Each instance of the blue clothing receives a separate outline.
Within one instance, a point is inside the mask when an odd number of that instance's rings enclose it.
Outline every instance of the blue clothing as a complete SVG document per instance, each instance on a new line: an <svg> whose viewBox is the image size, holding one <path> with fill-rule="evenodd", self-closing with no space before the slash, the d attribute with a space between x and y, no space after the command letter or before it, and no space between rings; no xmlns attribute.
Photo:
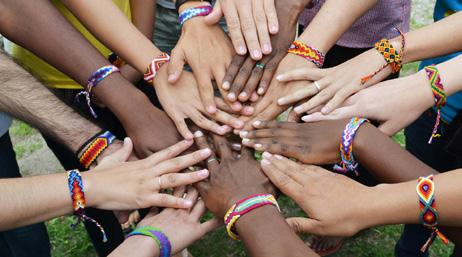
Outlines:
<svg viewBox="0 0 462 257"><path fill-rule="evenodd" d="M0 136L3 136L8 130L11 124L12 120L10 116L9 116L5 113L0 112Z"/></svg>
<svg viewBox="0 0 462 257"><path fill-rule="evenodd" d="M462 0L438 0L435 6L434 15L434 20L437 21L442 19L454 13L462 10ZM455 117L460 110L462 110L462 91L447 98L447 102L445 106L441 111L441 116L444 122L450 123ZM452 54L441 57L431 59L423 61L420 66L421 69L426 66L434 64L438 64L444 62L457 56L462 53L462 52L458 52Z"/></svg>

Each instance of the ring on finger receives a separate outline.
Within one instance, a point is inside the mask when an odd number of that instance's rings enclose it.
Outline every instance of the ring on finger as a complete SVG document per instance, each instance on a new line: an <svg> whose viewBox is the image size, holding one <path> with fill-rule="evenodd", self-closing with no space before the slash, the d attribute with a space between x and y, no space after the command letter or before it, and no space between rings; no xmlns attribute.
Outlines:
<svg viewBox="0 0 462 257"><path fill-rule="evenodd" d="M314 81L314 84L318 92L322 90L321 89L320 85L318 81Z"/></svg>
<svg viewBox="0 0 462 257"><path fill-rule="evenodd" d="M208 163L210 163L214 161L217 161L217 159L212 157L208 159L207 162Z"/></svg>
<svg viewBox="0 0 462 257"><path fill-rule="evenodd" d="M257 63L256 63L255 67L257 68L264 69L265 67L265 65L263 63L259 62Z"/></svg>
<svg viewBox="0 0 462 257"><path fill-rule="evenodd" d="M158 180L159 188L162 189L162 186L161 177L162 176L158 177Z"/></svg>

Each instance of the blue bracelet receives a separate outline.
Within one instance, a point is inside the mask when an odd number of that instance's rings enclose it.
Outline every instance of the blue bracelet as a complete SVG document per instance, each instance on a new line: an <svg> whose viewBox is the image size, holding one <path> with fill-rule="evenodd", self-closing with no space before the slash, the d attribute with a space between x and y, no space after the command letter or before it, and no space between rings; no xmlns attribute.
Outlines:
<svg viewBox="0 0 462 257"><path fill-rule="evenodd" d="M205 16L211 13L213 9L212 6L200 6L202 7L191 8L187 9L180 13L179 18L178 20L181 26L187 21L195 17L201 16Z"/></svg>

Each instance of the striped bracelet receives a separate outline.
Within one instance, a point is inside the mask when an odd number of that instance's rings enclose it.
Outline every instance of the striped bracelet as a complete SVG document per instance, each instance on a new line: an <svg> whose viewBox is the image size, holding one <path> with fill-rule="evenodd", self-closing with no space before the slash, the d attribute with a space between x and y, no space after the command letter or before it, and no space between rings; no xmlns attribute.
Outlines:
<svg viewBox="0 0 462 257"><path fill-rule="evenodd" d="M149 83L152 84L153 84L154 79L157 74L157 73L162 66L170 61L170 57L167 53L163 53L161 54L152 60L152 61L147 68L146 72L144 74L144 80Z"/></svg>
<svg viewBox="0 0 462 257"><path fill-rule="evenodd" d="M206 16L212 12L213 10L212 6L208 5L206 6L202 6L193 8L189 8L185 10L179 14L178 22L179 22L181 26L187 21L195 17L204 16Z"/></svg>
<svg viewBox="0 0 462 257"><path fill-rule="evenodd" d="M239 200L229 209L224 218L224 220L229 237L235 240L239 240L239 236L235 227L235 224L240 217L244 215L253 210L266 205L272 205L276 207L280 211L279 205L278 205L277 201L273 195L269 194L258 194Z"/></svg>
<svg viewBox="0 0 462 257"><path fill-rule="evenodd" d="M104 131L97 134L90 139L79 149L77 157L84 168L87 169L89 168L111 143L113 143L116 138L110 131Z"/></svg>
<svg viewBox="0 0 462 257"><path fill-rule="evenodd" d="M160 252L159 256L162 257L167 257L171 256L171 244L167 236L160 229L153 227L148 227L141 227L137 228L126 236L129 237L138 235L152 237L150 238L154 239L160 250Z"/></svg>
<svg viewBox="0 0 462 257"><path fill-rule="evenodd" d="M427 144L431 144L433 139L442 136L438 132L439 125L441 116L441 109L445 106L446 102L446 96L439 72L438 68L434 65L432 65L424 68L428 79L430 83L432 92L434 97L434 102L435 102L434 106L437 111L437 115L434 127L433 128L431 136Z"/></svg>
<svg viewBox="0 0 462 257"><path fill-rule="evenodd" d="M320 68L323 66L325 59L325 54L324 54L320 51L300 41L294 41L291 45L288 50L288 53L294 54L298 56L300 56L313 63L318 67Z"/></svg>

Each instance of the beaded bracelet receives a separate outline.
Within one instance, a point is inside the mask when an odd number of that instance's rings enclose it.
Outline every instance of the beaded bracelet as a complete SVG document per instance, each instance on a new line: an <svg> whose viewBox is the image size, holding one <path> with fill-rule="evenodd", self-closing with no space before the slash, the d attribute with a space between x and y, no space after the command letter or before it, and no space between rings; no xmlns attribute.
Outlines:
<svg viewBox="0 0 462 257"><path fill-rule="evenodd" d="M383 39L376 43L374 47L383 57L386 62L383 66L373 73L365 77L361 78L361 85L363 85L368 81L374 77L388 66L390 65L391 69L392 69L392 73L397 73L401 70L402 64L402 58L405 48L406 43L405 42L405 38L403 32L397 28L395 28L400 34L402 47L400 52L396 49L393 46L387 39Z"/></svg>
<svg viewBox="0 0 462 257"><path fill-rule="evenodd" d="M127 235L127 238L132 236L139 235L151 237L153 239L154 239L160 250L160 252L159 256L162 257L167 257L171 256L171 244L167 236L160 229L153 227L139 227Z"/></svg>
<svg viewBox="0 0 462 257"><path fill-rule="evenodd" d="M68 180L68 185L72 202L74 213L78 218L77 222L71 225L74 230L78 224L83 220L89 221L96 225L102 234L103 238L103 242L107 242L107 237L103 227L96 221L85 214L86 203L85 198L85 193L83 181L79 171L75 169L76 170L71 170L67 172Z"/></svg>
<svg viewBox="0 0 462 257"><path fill-rule="evenodd" d="M320 51L299 41L294 41L291 45L288 50L288 53L294 54L298 56L300 56L313 63L318 67L320 68L323 66L325 59L325 54L324 54Z"/></svg>
<svg viewBox="0 0 462 257"><path fill-rule="evenodd" d="M170 61L170 57L167 53L163 53L158 56L159 57L154 58L152 62L149 65L145 73L144 74L144 80L151 84L152 84L155 77L158 71L164 64L169 62Z"/></svg>
<svg viewBox="0 0 462 257"><path fill-rule="evenodd" d="M433 139L442 136L436 132L438 132L438 127L440 122L441 114L441 109L445 106L446 102L446 96L439 72L438 68L434 65L424 67L427 76L430 83L432 92L434 96L435 107L437 111L437 115L434 127L433 126L432 134L427 144L431 144Z"/></svg>
<svg viewBox="0 0 462 257"><path fill-rule="evenodd" d="M229 237L235 240L239 240L239 236L235 227L235 224L240 217L253 210L266 205L272 205L276 207L280 211L279 206L274 196L270 194L258 194L240 200L237 202L229 209L224 218L224 220Z"/></svg>
<svg viewBox="0 0 462 257"><path fill-rule="evenodd" d="M433 175L426 177L420 177L417 184L416 189L417 194L419 198L419 204L421 212L420 215L420 222L427 228L432 230L432 233L426 243L421 247L421 252L425 253L433 242L436 236L437 236L441 239L443 243L448 244L448 239L439 231L437 227L438 223L438 213L436 208L435 199L435 187L433 179Z"/></svg>
<svg viewBox="0 0 462 257"><path fill-rule="evenodd" d="M104 131L97 134L90 139L79 149L78 154L78 158L80 162L85 169L88 169L96 160L103 152L116 138L110 131Z"/></svg>
<svg viewBox="0 0 462 257"><path fill-rule="evenodd" d="M335 171L345 173L349 172L353 172L358 176L357 169L358 164L355 160L353 154L353 141L360 126L366 122L369 122L369 120L362 118L357 117L353 117L346 126L343 132L340 147L341 162L333 167Z"/></svg>
<svg viewBox="0 0 462 257"><path fill-rule="evenodd" d="M76 100L79 101L80 95L84 95L88 106L91 113L94 118L98 118L96 113L93 109L91 105L91 93L94 87L95 87L103 80L110 75L117 72L120 72L118 68L117 67L113 65L108 65L110 66L104 66L100 68L93 73L88 80L88 84L86 90L84 91L79 92L76 96Z"/></svg>
<svg viewBox="0 0 462 257"><path fill-rule="evenodd" d="M179 16L178 22L179 22L181 26L187 21L195 17L204 16L206 16L212 12L213 10L212 6L199 6L201 7L189 8L180 13Z"/></svg>

